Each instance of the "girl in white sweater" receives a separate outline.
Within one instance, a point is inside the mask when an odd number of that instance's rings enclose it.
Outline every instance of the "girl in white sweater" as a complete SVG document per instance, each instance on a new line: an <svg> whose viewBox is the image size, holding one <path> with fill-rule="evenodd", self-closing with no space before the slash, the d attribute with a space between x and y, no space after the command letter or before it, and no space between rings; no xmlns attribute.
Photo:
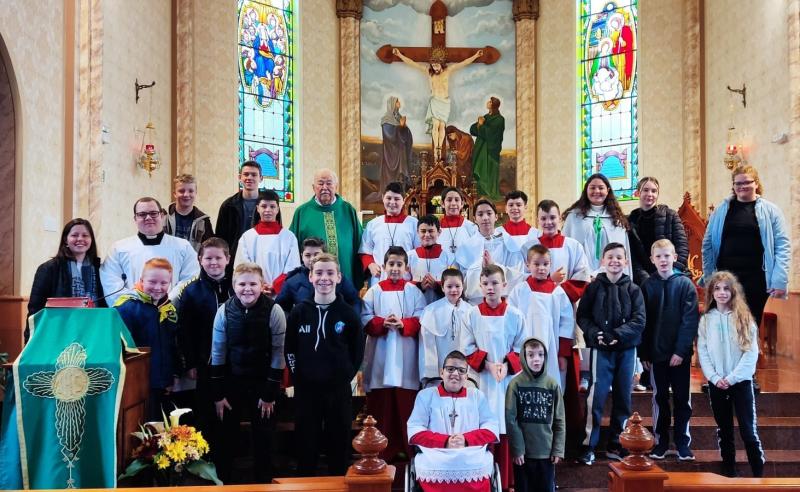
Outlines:
<svg viewBox="0 0 800 492"><path fill-rule="evenodd" d="M734 409L738 422L741 436L746 448L748 460L754 477L762 477L765 458L757 429L755 399L752 382L758 356L758 338L757 327L747 306L741 285L735 276L727 271L718 271L712 275L706 290L706 312L700 320L698 335L698 353L704 376L709 380L709 395L713 414L718 427L718 437L722 461L722 474L731 477L736 477L733 419Z"/></svg>

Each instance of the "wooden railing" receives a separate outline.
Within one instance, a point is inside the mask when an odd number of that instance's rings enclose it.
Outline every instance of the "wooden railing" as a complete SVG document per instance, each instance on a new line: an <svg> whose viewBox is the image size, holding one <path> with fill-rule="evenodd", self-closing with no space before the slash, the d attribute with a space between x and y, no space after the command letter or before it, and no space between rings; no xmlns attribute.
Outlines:
<svg viewBox="0 0 800 492"><path fill-rule="evenodd" d="M654 444L654 437L642 424L638 413L634 413L620 439L622 446L629 450L630 454L620 462L610 464L608 489L612 492L699 492L720 491L751 492L773 489L783 491L793 491L800 492L800 478L729 478L712 473L682 472L666 472L651 461L647 454Z"/></svg>

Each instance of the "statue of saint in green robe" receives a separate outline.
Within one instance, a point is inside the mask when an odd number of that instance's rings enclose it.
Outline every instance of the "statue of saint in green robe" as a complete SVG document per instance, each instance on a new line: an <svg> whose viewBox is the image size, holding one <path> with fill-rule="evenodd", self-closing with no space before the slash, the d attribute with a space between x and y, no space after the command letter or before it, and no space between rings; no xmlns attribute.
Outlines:
<svg viewBox="0 0 800 492"><path fill-rule="evenodd" d="M478 193L493 200L501 199L499 188L500 153L502 148L503 135L505 127L505 119L497 109L491 109L484 117L470 127L470 134L476 137L475 143L472 154L473 162L473 175L477 185ZM494 97L488 104L494 103ZM496 105L499 109L499 100Z"/></svg>

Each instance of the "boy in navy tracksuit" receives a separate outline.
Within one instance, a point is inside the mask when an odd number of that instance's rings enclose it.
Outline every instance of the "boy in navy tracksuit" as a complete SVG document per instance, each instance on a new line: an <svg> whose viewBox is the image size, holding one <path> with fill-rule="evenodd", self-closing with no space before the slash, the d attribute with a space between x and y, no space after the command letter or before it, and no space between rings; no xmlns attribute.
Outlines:
<svg viewBox="0 0 800 492"><path fill-rule="evenodd" d="M690 373L693 342L698 330L699 316L696 288L690 279L680 272L675 272L673 268L677 258L675 247L667 238L653 242L651 249L651 260L656 268L656 275L652 275L641 285L647 313L646 324L638 354L645 369L649 369L653 393L653 411L656 445L649 456L662 460L669 449L669 429L671 421L670 388L672 389L672 401L674 408L674 440L680 461L695 460L689 446L690 442L689 423L692 411L690 401Z"/></svg>
<svg viewBox="0 0 800 492"><path fill-rule="evenodd" d="M288 314L295 305L305 300L312 300L314 296L314 288L309 279L310 268L314 258L320 254L326 252L326 245L320 238L310 237L304 240L300 252L303 265L288 273L281 290L275 300L282 308ZM361 310L361 299L351 281L343 277L341 282L336 287L336 294L341 295L346 303L355 309L358 314Z"/></svg>
<svg viewBox="0 0 800 492"><path fill-rule="evenodd" d="M327 444L328 475L345 475L350 454L352 411L352 392L350 384L362 361L364 341L360 317L336 292L336 286L342 278L335 256L322 253L313 262L309 276L315 292L313 299L303 301L294 307L288 318L285 350L287 362L294 381L296 421L295 426L298 445L298 475L303 476L314 476L317 467L321 431L324 426L324 440Z"/></svg>
<svg viewBox="0 0 800 492"><path fill-rule="evenodd" d="M594 450L599 442L604 403L612 387L612 410L609 437L605 455L610 459L620 460L626 453L619 443L619 436L631 412L631 394L636 348L640 342L645 323L645 306L640 290L624 272L628 262L626 251L622 244L612 242L605 246L602 256L603 273L599 273L593 282L588 285L579 303L576 318L578 324L583 331L586 344L590 349L591 384L587 396L586 434L583 443L583 452L578 461L591 466L595 459Z"/></svg>

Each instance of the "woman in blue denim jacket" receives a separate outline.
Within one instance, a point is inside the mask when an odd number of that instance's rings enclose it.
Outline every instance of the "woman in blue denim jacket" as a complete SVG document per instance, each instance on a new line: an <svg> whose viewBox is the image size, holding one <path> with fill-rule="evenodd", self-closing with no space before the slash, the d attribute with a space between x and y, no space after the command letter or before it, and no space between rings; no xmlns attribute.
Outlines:
<svg viewBox="0 0 800 492"><path fill-rule="evenodd" d="M728 270L735 274L743 286L747 304L759 326L768 297L785 298L787 290L791 247L784 216L779 207L761 197L762 186L755 168L749 165L739 165L732 171L733 195L725 199L714 211L709 219L702 245L703 263L703 279L706 283L715 271Z"/></svg>

